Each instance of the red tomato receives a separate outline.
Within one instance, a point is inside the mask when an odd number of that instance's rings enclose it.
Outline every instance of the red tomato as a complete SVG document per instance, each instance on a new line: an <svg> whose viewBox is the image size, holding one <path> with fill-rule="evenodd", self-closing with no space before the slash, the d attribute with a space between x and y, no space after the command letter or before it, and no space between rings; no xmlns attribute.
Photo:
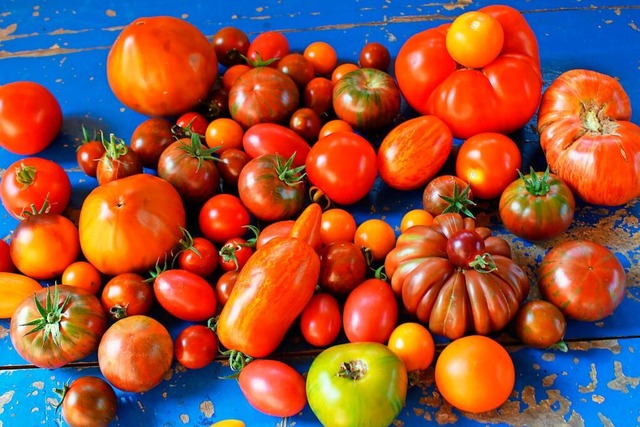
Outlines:
<svg viewBox="0 0 640 427"><path fill-rule="evenodd" d="M310 149L309 144L299 135L294 131L288 127L272 123L262 123L251 126L244 134L243 139L243 147L245 151L252 159L264 154L277 154L283 158L288 159L295 155L292 166L297 167L304 165Z"/></svg>
<svg viewBox="0 0 640 427"><path fill-rule="evenodd" d="M435 356L435 344L432 335L426 327L418 323L410 322L399 324L392 332L388 341L388 347L402 359L408 372L419 370L424 370L431 366Z"/></svg>
<svg viewBox="0 0 640 427"><path fill-rule="evenodd" d="M303 103L305 107L310 108L318 114L327 114L331 112L333 107L332 104L332 99L333 83L327 77L314 77L305 87L303 93Z"/></svg>
<svg viewBox="0 0 640 427"><path fill-rule="evenodd" d="M85 261L77 261L70 264L63 272L61 278L61 283L67 285L80 287L85 289L91 293L96 294L101 288L102 281L100 272L91 264Z"/></svg>
<svg viewBox="0 0 640 427"><path fill-rule="evenodd" d="M319 253L321 261L321 268L318 283L323 290L335 295L346 295L354 289L365 280L368 268L367 260L360 246L355 243L348 241L337 241L324 246Z"/></svg>
<svg viewBox="0 0 640 427"><path fill-rule="evenodd" d="M225 188L237 186L239 176L243 168L252 159L243 149L230 148L224 150L219 156L219 162L217 163L217 167L224 184Z"/></svg>
<svg viewBox="0 0 640 427"><path fill-rule="evenodd" d="M319 138L321 138L335 132L340 131L349 132L353 132L353 129L350 124L343 120L339 119L333 119L335 120L330 120L324 124L320 130L319 134Z"/></svg>
<svg viewBox="0 0 640 427"><path fill-rule="evenodd" d="M232 238L243 236L246 232L246 228L250 223L250 214L238 197L231 194L219 194L212 197L204 203L200 210L198 220L200 229L206 238L216 243L223 243Z"/></svg>
<svg viewBox="0 0 640 427"><path fill-rule="evenodd" d="M423 202L423 208L434 217L443 213L451 212L456 213L461 213L469 217L474 217L469 208L475 206L473 194L468 183L462 179L454 175L441 175L431 180L424 189L422 198Z"/></svg>
<svg viewBox="0 0 640 427"><path fill-rule="evenodd" d="M187 270L173 269L164 271L155 276L153 287L155 297L159 304L170 314L179 319L193 322L197 322L209 319L215 314L217 307L217 301L214 288L209 284L207 280L200 276Z"/></svg>
<svg viewBox="0 0 640 427"><path fill-rule="evenodd" d="M241 370L238 379L241 391L252 407L268 415L276 417L291 417L301 412L307 402L305 381L304 377L293 368L281 361L265 359L252 361Z"/></svg>
<svg viewBox="0 0 640 427"><path fill-rule="evenodd" d="M144 167L153 169L157 169L158 160L165 148L176 140L172 132L172 123L164 118L155 117L147 119L142 122L137 126L132 134L130 142L130 149L136 152L140 158Z"/></svg>
<svg viewBox="0 0 640 427"><path fill-rule="evenodd" d="M303 90L305 87L315 76L314 68L312 63L300 53L289 53L280 59L277 63L276 68L291 78L296 84L300 90Z"/></svg>
<svg viewBox="0 0 640 427"><path fill-rule="evenodd" d="M277 221L270 224L263 228L259 233L258 237L257 237L255 246L256 250L263 246L271 240L276 237L284 237L289 235L292 229L295 220L284 220L282 221Z"/></svg>
<svg viewBox="0 0 640 427"><path fill-rule="evenodd" d="M333 86L345 75L352 71L355 71L359 69L359 66L353 63L343 63L337 66L336 66L331 75L331 79Z"/></svg>
<svg viewBox="0 0 640 427"><path fill-rule="evenodd" d="M212 275L218 266L218 251L213 242L203 237L193 237L190 242L187 239L188 245L181 250L176 257L177 265L180 269L187 270L202 277L208 277Z"/></svg>
<svg viewBox="0 0 640 427"><path fill-rule="evenodd" d="M148 314L152 307L155 300L153 290L153 286L140 275L136 273L122 273L114 276L105 284L101 294L101 302L106 312L110 315L113 320L118 320L129 316L142 315Z"/></svg>
<svg viewBox="0 0 640 427"><path fill-rule="evenodd" d="M387 71L391 62L391 58L389 50L383 44L376 42L370 42L365 45L360 52L358 61L361 68L373 68L382 71Z"/></svg>
<svg viewBox="0 0 640 427"><path fill-rule="evenodd" d="M63 119L61 107L53 94L45 87L35 82L19 81L5 84L0 86L0 146L13 153L21 155L32 155L41 152L51 144L62 128Z"/></svg>
<svg viewBox="0 0 640 427"><path fill-rule="evenodd" d="M310 183L318 188L333 202L343 205L353 204L365 197L372 187L377 176L377 159L375 151L370 143L362 137L354 133L348 132L335 132L318 140L311 149L306 160L306 171Z"/></svg>
<svg viewBox="0 0 640 427"><path fill-rule="evenodd" d="M230 67L236 64L241 64L245 62L244 56L246 56L250 43L247 35L239 28L231 26L227 26L219 29L214 35L212 41L213 46L216 53L217 60L226 67Z"/></svg>
<svg viewBox="0 0 640 427"><path fill-rule="evenodd" d="M16 268L11 258L10 253L10 247L6 240L0 240L0 272L14 272Z"/></svg>
<svg viewBox="0 0 640 427"><path fill-rule="evenodd" d="M544 349L545 348L553 347L566 349L566 345L562 341L566 332L567 324L564 314L552 303L545 300L529 300L519 308L518 312L514 319L514 329L518 338L526 345L531 347Z"/></svg>
<svg viewBox="0 0 640 427"><path fill-rule="evenodd" d="M456 159L456 176L469 183L474 196L481 199L492 199L500 196L505 188L518 177L518 171L521 166L521 155L518 146L507 136L496 133L484 133L475 135L462 143Z"/></svg>
<svg viewBox="0 0 640 427"><path fill-rule="evenodd" d="M205 135L207 128L209 124L208 120L201 114L193 111L189 111L182 114L176 121L177 130L173 130L180 135L189 136L193 133L195 133L201 136Z"/></svg>
<svg viewBox="0 0 640 427"><path fill-rule="evenodd" d="M48 159L36 157L28 157L16 161L8 166L0 182L0 197L5 208L10 215L17 219L21 219L24 213L34 210L41 211L46 203L48 212L54 214L60 214L67 208L71 195L71 183L65 170L58 164Z"/></svg>
<svg viewBox="0 0 640 427"><path fill-rule="evenodd" d="M228 68L224 73L222 79L222 85L225 90L229 91L232 87L238 77L244 74L252 69L252 67L246 64L237 64Z"/></svg>
<svg viewBox="0 0 640 427"><path fill-rule="evenodd" d="M224 306L229 298L231 292L235 284L239 271L235 270L226 271L220 276L216 282L215 289L218 302L220 306Z"/></svg>
<svg viewBox="0 0 640 427"><path fill-rule="evenodd" d="M138 18L125 27L111 47L107 59L107 75L109 84L116 97L125 105L133 110L146 115L166 117L184 113L206 98L217 77L218 65L215 51L212 45L200 30L185 20L168 16Z"/></svg>
<svg viewBox="0 0 640 427"><path fill-rule="evenodd" d="M190 325L183 329L178 335L174 344L174 353L177 360L184 367L190 369L200 369L209 365L216 358L218 351L218 342L215 332L209 327L202 325Z"/></svg>
<svg viewBox="0 0 640 427"><path fill-rule="evenodd" d="M289 42L285 35L277 31L266 31L257 35L251 42L247 50L246 56L248 61L255 66L274 64L280 59L290 53L290 49Z"/></svg>
<svg viewBox="0 0 640 427"><path fill-rule="evenodd" d="M87 176L96 178L98 162L104 154L105 148L101 140L98 140L97 131L94 135L93 138L88 135L86 128L82 125L83 140L76 150L76 160L79 166Z"/></svg>
<svg viewBox="0 0 640 427"><path fill-rule="evenodd" d="M143 173L143 167L142 160L138 154L125 144L124 140L117 138L114 134L110 134L109 141L103 141L105 148L105 152L98 163L96 171L96 176L99 185L103 185L109 182L130 176Z"/></svg>
<svg viewBox="0 0 640 427"><path fill-rule="evenodd" d="M311 299L302 312L299 320L301 332L305 341L314 346L319 347L327 346L333 343L337 338L342 328L342 317L339 305L335 297L327 293L316 293Z"/></svg>
<svg viewBox="0 0 640 427"><path fill-rule="evenodd" d="M300 108L293 113L289 122L289 127L305 139L308 143L313 143L317 140L322 124L321 118L317 112L311 108Z"/></svg>
<svg viewBox="0 0 640 427"><path fill-rule="evenodd" d="M343 327L348 340L352 342L370 342L387 343L389 337L396 326L398 318L398 305L393 291L390 285L381 279L372 278L364 281L349 294L345 302L343 310Z"/></svg>
<svg viewBox="0 0 640 427"><path fill-rule="evenodd" d="M249 258L254 252L253 245L242 238L236 237L228 240L221 248L218 254L220 267L224 271L239 271L245 265Z"/></svg>
<svg viewBox="0 0 640 427"><path fill-rule="evenodd" d="M102 427L106 427L115 419L117 412L117 397L113 389L110 384L101 378L93 376L81 376L69 384L66 384L62 390L56 389L53 390L60 393L61 399L60 405L62 416L69 427L83 427L87 426Z"/></svg>

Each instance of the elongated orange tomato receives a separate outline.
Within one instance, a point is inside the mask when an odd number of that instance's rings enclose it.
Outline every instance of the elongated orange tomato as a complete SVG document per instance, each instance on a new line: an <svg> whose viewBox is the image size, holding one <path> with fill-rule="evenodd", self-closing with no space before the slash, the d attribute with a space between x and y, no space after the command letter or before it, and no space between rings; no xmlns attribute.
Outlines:
<svg viewBox="0 0 640 427"><path fill-rule="evenodd" d="M22 301L29 297L43 287L35 280L22 274L6 272L0 272L0 318L11 318L15 310Z"/></svg>
<svg viewBox="0 0 640 427"><path fill-rule="evenodd" d="M266 357L276 349L289 329L312 297L320 272L320 263L319 256L308 242L319 235L321 213L318 204L310 204L295 222L293 232L287 237L275 238L271 240L252 255L240 272L227 302L220 313L217 329L219 340L224 347L238 351L255 358Z"/></svg>

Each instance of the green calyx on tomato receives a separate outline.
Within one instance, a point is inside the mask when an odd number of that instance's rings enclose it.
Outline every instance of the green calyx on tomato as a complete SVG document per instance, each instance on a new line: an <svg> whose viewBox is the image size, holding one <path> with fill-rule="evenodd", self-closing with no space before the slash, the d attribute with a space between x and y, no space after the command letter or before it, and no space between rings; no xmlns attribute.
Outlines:
<svg viewBox="0 0 640 427"><path fill-rule="evenodd" d="M105 149L105 159L111 166L112 161L117 159L127 154L128 148L125 143L125 141L121 138L116 137L112 132L108 140L104 140L104 135L102 135L102 143Z"/></svg>
<svg viewBox="0 0 640 427"><path fill-rule="evenodd" d="M27 332L27 335L43 331L43 342L50 340L59 347L61 340L60 323L62 319L64 311L72 294L68 294L62 303L54 304L54 301L58 302L59 294L57 286L54 286L53 297L51 295L51 288L47 288L46 302L44 308L36 296L34 299L35 304L40 316L29 322L19 326L33 326L33 329Z"/></svg>
<svg viewBox="0 0 640 427"><path fill-rule="evenodd" d="M209 148L205 148L200 140L200 136L196 133L190 133L189 145L186 141L186 138L181 141L179 148L198 161L196 172L198 172L202 166L205 160L215 160L213 153L217 152L218 147Z"/></svg>
<svg viewBox="0 0 640 427"><path fill-rule="evenodd" d="M469 184L461 191L456 183L453 184L453 192L452 196L440 195L440 197L449 204L441 213L460 213L474 219L475 217L468 207L477 205L474 201L469 198L470 186Z"/></svg>
<svg viewBox="0 0 640 427"><path fill-rule="evenodd" d="M305 170L305 165L303 165L293 168L292 165L296 155L295 151L292 156L283 164L282 159L276 152L276 165L275 169L279 179L284 183L291 186L303 183L303 178L307 175L301 172Z"/></svg>
<svg viewBox="0 0 640 427"><path fill-rule="evenodd" d="M519 170L518 173L525 185L525 187L529 193L535 196L543 196L547 194L550 190L549 182L549 170L548 166L542 176L539 176L531 166L530 168L530 173L525 176Z"/></svg>

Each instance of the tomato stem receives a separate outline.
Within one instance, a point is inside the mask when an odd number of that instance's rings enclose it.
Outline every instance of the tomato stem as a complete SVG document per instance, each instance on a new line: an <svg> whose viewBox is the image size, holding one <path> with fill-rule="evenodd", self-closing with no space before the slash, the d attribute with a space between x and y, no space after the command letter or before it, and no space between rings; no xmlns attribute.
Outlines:
<svg viewBox="0 0 640 427"><path fill-rule="evenodd" d="M475 217L468 207L477 205L476 203L469 198L470 185L467 185L461 192L456 182L453 185L453 192L452 196L448 196L440 194L439 196L449 204L441 213L460 213L474 219Z"/></svg>
<svg viewBox="0 0 640 427"><path fill-rule="evenodd" d="M490 253L487 252L481 255L476 255L475 259L469 263L469 266L478 272L483 273L490 273L497 270L497 267L493 258Z"/></svg>
<svg viewBox="0 0 640 427"><path fill-rule="evenodd" d="M60 346L61 342L60 323L63 316L63 312L72 296L69 292L62 303L58 303L59 297L58 285L54 285L53 297L51 294L51 285L47 290L45 306L43 307L39 300L34 295L35 304L40 316L32 321L19 325L22 326L35 326L24 335L29 335L43 330L43 343L51 339L56 346Z"/></svg>
<svg viewBox="0 0 640 427"><path fill-rule="evenodd" d="M519 169L517 172L524 183L526 189L531 195L538 196L544 196L550 191L550 187L548 183L549 177L549 168L547 165L545 172L541 175L535 172L534 168L530 166L530 173L526 176L521 173Z"/></svg>
<svg viewBox="0 0 640 427"><path fill-rule="evenodd" d="M37 169L33 166L29 166L25 165L21 162L20 166L16 168L16 181L22 185L21 190L24 190L34 183L37 172Z"/></svg>
<svg viewBox="0 0 640 427"><path fill-rule="evenodd" d="M292 186L297 185L303 183L303 180L307 173L300 173L305 169L305 165L293 168L292 163L296 155L295 151L290 158L283 164L280 156L276 153L275 157L276 159L276 165L275 169L279 179L287 185Z"/></svg>
<svg viewBox="0 0 640 427"><path fill-rule="evenodd" d="M329 209L332 205L330 198L319 188L315 186L311 186L309 190L309 196L312 202L317 203L321 206L323 211Z"/></svg>
<svg viewBox="0 0 640 427"><path fill-rule="evenodd" d="M366 363L361 360L356 359L348 362L343 362L340 366L339 372L337 374L338 378L339 377L347 378L353 380L359 380L363 378L367 373L368 369Z"/></svg>

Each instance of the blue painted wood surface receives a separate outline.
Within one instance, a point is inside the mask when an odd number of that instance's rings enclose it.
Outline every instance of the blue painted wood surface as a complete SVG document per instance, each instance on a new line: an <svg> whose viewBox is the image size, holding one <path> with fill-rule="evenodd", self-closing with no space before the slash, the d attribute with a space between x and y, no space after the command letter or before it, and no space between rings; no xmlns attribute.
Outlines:
<svg viewBox="0 0 640 427"><path fill-rule="evenodd" d="M337 49L341 61L354 61L365 42L377 41L386 45L394 57L405 40L418 31L452 20L459 13L492 4L484 1L451 3L351 0L338 2L260 1L225 2L95 1L4 0L0 7L0 84L29 79L46 85L60 101L65 116L63 130L52 146L38 155L59 161L66 169L74 186L71 209L78 209L84 197L97 183L80 172L75 162L75 149L79 142L81 124L128 138L144 117L123 107L109 90L104 66L109 48L123 27L138 16L171 15L188 20L210 37L222 26L234 25L244 30L251 39L264 30L283 30L296 52L315 40L327 41ZM459 412L443 402L434 385L432 369L425 372L421 384L410 389L407 404L394 425L606 425L625 426L640 425L640 364L636 363L640 352L640 327L636 318L640 309L639 236L640 201L635 200L623 207L609 208L580 205L569 233L556 240L534 246L504 232L495 213L495 202L483 203L484 215L513 246L516 259L535 282L535 266L554 243L571 238L588 238L606 245L616 253L628 275L627 297L614 314L598 323L570 322L567 335L571 351L560 353L522 348L506 333L499 338L505 342L516 364L517 376L515 391L507 403L496 411L476 416ZM617 77L628 92L634 109L632 120L640 124L640 7L634 1L611 1L543 0L504 2L521 10L538 37L545 88L558 74L573 68L588 68ZM218 379L230 372L220 360L204 370L188 371L175 364L165 381L146 394L119 393L118 426L205 426L224 418L240 418L250 426L275 426L280 420L260 414L245 402L235 381ZM94 355L73 366L52 370L36 369L26 364L11 346L7 320L0 320L0 427L20 425L55 425L61 421L51 405L56 399L53 388L81 375L100 375ZM398 229L403 212L421 206L420 191L398 194L378 182L367 198L352 208L358 221L373 217L383 217ZM294 330L277 354L305 373L313 355ZM543 161L535 133L528 124L516 136L528 163L538 165ZM289 422L299 427L320 425L307 407ZM17 223L2 210L0 214L0 236L8 236ZM183 325L161 313L157 316L169 323L174 337ZM20 157L1 151L0 170Z"/></svg>

